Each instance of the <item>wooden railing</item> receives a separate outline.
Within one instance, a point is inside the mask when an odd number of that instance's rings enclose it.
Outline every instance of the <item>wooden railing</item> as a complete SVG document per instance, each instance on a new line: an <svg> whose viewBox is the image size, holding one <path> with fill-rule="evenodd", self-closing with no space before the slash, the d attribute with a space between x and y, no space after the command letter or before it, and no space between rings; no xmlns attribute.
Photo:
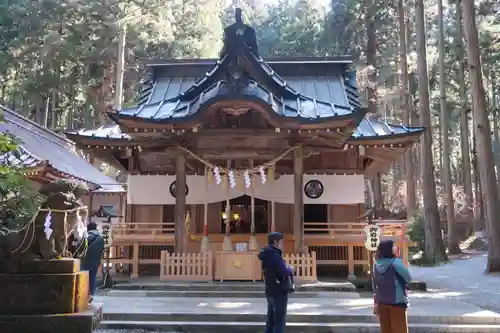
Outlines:
<svg viewBox="0 0 500 333"><path fill-rule="evenodd" d="M294 268L296 272L296 281L317 281L316 253L313 251L308 254L285 254L283 257L286 263L290 266Z"/></svg>
<svg viewBox="0 0 500 333"><path fill-rule="evenodd" d="M158 235L171 234L175 233L175 222L124 222L113 228L113 234L121 236L133 235L150 236L154 237Z"/></svg>
<svg viewBox="0 0 500 333"><path fill-rule="evenodd" d="M173 253L171 254L167 251L162 251L160 265L160 281L211 281L213 278L213 265L212 252L202 253Z"/></svg>
<svg viewBox="0 0 500 333"><path fill-rule="evenodd" d="M349 237L362 237L362 230L368 223L352 222L305 222L304 231L305 235L328 235L334 238ZM114 227L113 231L114 235L123 236L148 236L154 237L171 234L175 234L175 222L126 222ZM407 222L398 220L380 220L375 223L382 227L382 236L389 237L395 237L404 238L407 231Z"/></svg>
<svg viewBox="0 0 500 333"><path fill-rule="evenodd" d="M306 222L304 226L304 233L307 235L313 234L318 235L328 235L335 239L350 237L362 237L363 228L368 225L367 223L353 222ZM407 221L391 220L377 220L376 224L382 228L382 237L404 238L406 237L407 227Z"/></svg>

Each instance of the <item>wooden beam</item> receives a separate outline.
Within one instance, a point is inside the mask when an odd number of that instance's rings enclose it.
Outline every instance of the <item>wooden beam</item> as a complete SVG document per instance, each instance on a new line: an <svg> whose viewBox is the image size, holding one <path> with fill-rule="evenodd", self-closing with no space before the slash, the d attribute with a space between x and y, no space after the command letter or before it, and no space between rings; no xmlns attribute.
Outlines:
<svg viewBox="0 0 500 333"><path fill-rule="evenodd" d="M294 214L294 227L295 249L295 253L304 253L304 214L303 191L303 173L304 169L303 160L303 148L299 147L293 151L294 179L294 206L293 210Z"/></svg>
<svg viewBox="0 0 500 333"><path fill-rule="evenodd" d="M175 252L180 253L185 253L186 238L185 225L186 203L186 157L183 155L178 155L176 159L176 185L175 208Z"/></svg>
<svg viewBox="0 0 500 333"><path fill-rule="evenodd" d="M254 159L263 160L269 160L275 158L283 152L283 150L252 149L244 150L235 149L231 150L221 150L217 151L211 150L196 150L195 153L205 159L214 160L236 160L240 159L245 160L250 160ZM282 159L291 159L291 153Z"/></svg>
<svg viewBox="0 0 500 333"><path fill-rule="evenodd" d="M197 138L201 139L206 138L215 138L219 139L221 138L242 137L257 138L286 138L290 136L289 132L285 130L277 132L275 128L269 129L230 129L201 129L197 132L186 132L183 137L190 138Z"/></svg>

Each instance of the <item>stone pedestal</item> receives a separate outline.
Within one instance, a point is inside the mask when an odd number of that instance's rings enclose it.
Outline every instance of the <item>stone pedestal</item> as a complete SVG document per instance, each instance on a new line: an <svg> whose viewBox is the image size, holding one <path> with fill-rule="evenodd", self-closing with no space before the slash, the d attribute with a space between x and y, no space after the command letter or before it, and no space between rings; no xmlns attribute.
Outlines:
<svg viewBox="0 0 500 333"><path fill-rule="evenodd" d="M86 310L78 313L69 314L47 315L0 315L0 332L5 333L61 333L65 332L76 333L90 333L97 329L103 315L103 308L102 304L91 304Z"/></svg>
<svg viewBox="0 0 500 333"><path fill-rule="evenodd" d="M23 263L0 263L0 325L2 333L19 332L27 333L31 332L46 333L70 331L74 333L91 333L99 323L102 313L102 307L94 306L89 308L88 299L89 280L87 271L80 271L80 261L76 259L62 259L45 261L40 260Z"/></svg>

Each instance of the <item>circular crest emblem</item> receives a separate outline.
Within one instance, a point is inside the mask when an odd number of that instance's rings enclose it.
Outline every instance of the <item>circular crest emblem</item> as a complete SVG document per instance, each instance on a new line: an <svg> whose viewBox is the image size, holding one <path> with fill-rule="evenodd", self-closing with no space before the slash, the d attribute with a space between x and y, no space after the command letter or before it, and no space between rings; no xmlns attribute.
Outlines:
<svg viewBox="0 0 500 333"><path fill-rule="evenodd" d="M176 185L176 181L173 181L170 186L169 189L170 194L175 198L176 196L177 190ZM187 196L189 192L189 189L186 183L185 191L185 195Z"/></svg>
<svg viewBox="0 0 500 333"><path fill-rule="evenodd" d="M320 181L316 180L310 180L305 184L304 188L304 192L307 197L311 199L315 199L319 198L323 194L324 190L323 184Z"/></svg>

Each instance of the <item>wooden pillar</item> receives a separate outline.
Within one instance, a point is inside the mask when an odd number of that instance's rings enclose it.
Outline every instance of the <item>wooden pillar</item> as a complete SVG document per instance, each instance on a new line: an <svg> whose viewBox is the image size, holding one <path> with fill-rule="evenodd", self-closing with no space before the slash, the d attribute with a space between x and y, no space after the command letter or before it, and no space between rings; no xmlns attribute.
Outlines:
<svg viewBox="0 0 500 333"><path fill-rule="evenodd" d="M223 242L223 251L232 251L232 241L231 237L230 224L232 216L231 208L230 203L230 199L226 199L226 207L225 211L226 215L225 222L225 234ZM228 192L230 188L228 175L225 176L227 176L226 181L226 186ZM231 167L231 160L227 160L227 169L229 170Z"/></svg>
<svg viewBox="0 0 500 333"><path fill-rule="evenodd" d="M407 241L403 241L400 247L401 251L401 255L404 265L408 267L409 263L409 256L408 243Z"/></svg>
<svg viewBox="0 0 500 333"><path fill-rule="evenodd" d="M272 212L271 219L271 232L275 232L276 231L275 216L276 218L275 209L276 209L275 202L273 201L271 201L271 214Z"/></svg>
<svg viewBox="0 0 500 333"><path fill-rule="evenodd" d="M139 244L137 243L136 242L133 246L133 258L131 278L134 279L138 278L139 276Z"/></svg>
<svg viewBox="0 0 500 333"><path fill-rule="evenodd" d="M121 224L125 222L126 210L126 198L127 200L126 194L120 194L119 203L119 212L118 210L119 218L118 220L120 224Z"/></svg>
<svg viewBox="0 0 500 333"><path fill-rule="evenodd" d="M257 241L255 229L255 200L253 188L252 186L251 191L251 226L249 242L249 250L252 251L257 251L259 246L258 242ZM254 168L254 161L250 159L249 164L250 168Z"/></svg>
<svg viewBox="0 0 500 333"><path fill-rule="evenodd" d="M204 253L209 252L209 247L208 228L208 205L205 201L204 205L203 226L203 235L201 243L201 253ZM205 194L208 195L208 193Z"/></svg>
<svg viewBox="0 0 500 333"><path fill-rule="evenodd" d="M293 152L294 186L294 227L295 249L295 253L304 253L304 224L303 219L304 215L303 194L303 148L298 146Z"/></svg>
<svg viewBox="0 0 500 333"><path fill-rule="evenodd" d="M354 262L355 258L354 257L354 247L352 244L348 244L347 246L348 250L348 275L350 276L354 274L355 267Z"/></svg>
<svg viewBox="0 0 500 333"><path fill-rule="evenodd" d="M89 201L87 209L88 211L87 210L89 220L92 221L93 213L93 205L94 193L91 191L90 190L88 195L89 197ZM88 223L90 221L85 221L85 223Z"/></svg>
<svg viewBox="0 0 500 333"><path fill-rule="evenodd" d="M175 208L175 252L180 253L184 253L186 249L185 250L186 238L185 225L186 203L186 158L183 154L176 157L176 185Z"/></svg>

